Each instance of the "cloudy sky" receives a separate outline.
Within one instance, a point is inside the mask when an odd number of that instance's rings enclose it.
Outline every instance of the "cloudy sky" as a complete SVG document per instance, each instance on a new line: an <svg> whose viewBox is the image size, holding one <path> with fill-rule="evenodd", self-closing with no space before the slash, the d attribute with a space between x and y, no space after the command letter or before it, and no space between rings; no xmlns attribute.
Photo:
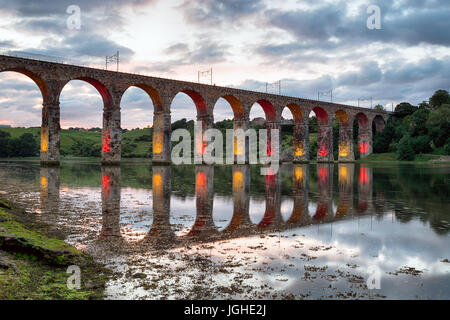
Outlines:
<svg viewBox="0 0 450 320"><path fill-rule="evenodd" d="M251 0L95 0L0 0L0 50L4 52L19 51L61 57L73 62L102 67L105 56L120 51L122 71L193 81L197 81L197 71L213 68L214 84L264 91L267 84L281 80L282 94L317 99L317 92L333 90L333 101L358 105L358 99L372 97L374 104L392 105L405 100L415 104L427 99L438 89L450 90L450 0L375 0L371 1L309 0L285 1ZM40 126L42 99L36 85L24 76L13 73L1 73L0 78L0 123L16 126ZM61 96L61 119L63 127L76 126L84 127L101 126L102 101L99 94L88 84L73 80L64 89ZM122 124L123 128L142 127L152 123L153 107L148 97L139 89L132 88L127 91L121 103L123 109ZM184 117L195 118L195 107L188 97L180 93L172 103L172 116L174 120ZM370 5L377 5L381 11L381 29L367 29L367 21L371 15L366 12ZM66 10L73 4L80 8L81 25L79 30L69 28L66 21L72 17ZM223 101L219 101L215 109L215 119L232 118L231 108ZM252 110L251 117L263 115L262 110L257 105ZM370 101L361 101L361 106L370 108ZM288 111L284 116L290 118Z"/></svg>

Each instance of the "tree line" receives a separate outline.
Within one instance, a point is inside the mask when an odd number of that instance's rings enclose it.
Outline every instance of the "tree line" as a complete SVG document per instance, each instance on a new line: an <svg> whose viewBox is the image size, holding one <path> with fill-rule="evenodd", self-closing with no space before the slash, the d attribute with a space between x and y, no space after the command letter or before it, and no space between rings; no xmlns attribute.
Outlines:
<svg viewBox="0 0 450 320"><path fill-rule="evenodd" d="M438 90L433 95L428 102L424 101L417 106L414 106L406 102L401 103L396 106L394 113L388 120L385 129L381 132L374 135L374 153L381 153L396 152L398 160L413 160L416 154L421 154L432 153L442 155L450 155L450 95L448 91L444 90Z"/></svg>

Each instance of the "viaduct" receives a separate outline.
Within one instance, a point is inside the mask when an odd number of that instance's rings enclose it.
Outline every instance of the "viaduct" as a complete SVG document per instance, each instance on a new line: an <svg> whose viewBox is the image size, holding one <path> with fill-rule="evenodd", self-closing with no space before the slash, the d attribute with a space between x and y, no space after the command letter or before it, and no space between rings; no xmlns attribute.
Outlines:
<svg viewBox="0 0 450 320"><path fill-rule="evenodd" d="M372 153L372 124L374 123L377 131L383 130L388 117L387 112L339 104L217 86L132 74L10 56L0 55L0 71L12 71L21 73L32 79L39 87L43 98L40 157L43 164L58 164L60 160L60 94L66 84L72 80L82 80L96 87L103 100L102 157L102 164L109 165L119 164L121 159L121 118L120 103L122 96L129 87L141 87L149 96L154 106L153 129L153 163L170 163L171 113L171 102L180 91L186 94L194 101L197 112L197 121L201 121L203 130L214 127L214 107L218 99L223 98L230 104L234 114L234 129L248 129L250 109L256 102L263 108L266 118L266 127L268 131L280 128L282 111L287 108L292 112L294 124L293 133L293 146L294 162L309 162L308 117L313 110L318 119L318 143L317 162L333 162L333 143L337 143L339 147L339 162L354 162L353 137L353 122L356 118L359 125L358 146L362 158ZM339 120L339 141L333 142L332 126L334 119Z"/></svg>

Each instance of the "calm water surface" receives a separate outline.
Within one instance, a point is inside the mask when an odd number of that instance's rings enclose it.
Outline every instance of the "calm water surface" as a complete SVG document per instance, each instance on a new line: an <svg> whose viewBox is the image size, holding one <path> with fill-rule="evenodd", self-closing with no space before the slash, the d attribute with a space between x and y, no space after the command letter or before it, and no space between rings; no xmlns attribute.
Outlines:
<svg viewBox="0 0 450 320"><path fill-rule="evenodd" d="M263 177L258 167L241 165L229 166L155 166L131 164L118 167L102 167L96 164L63 162L60 168L41 168L37 162L0 162L0 195L23 207L38 222L44 223L49 231L106 264L115 272L105 288L110 299L224 299L231 298L254 299L450 299L450 166L443 164L428 165L360 164L283 165L279 174ZM368 290L367 279L379 280L380 289Z"/></svg>

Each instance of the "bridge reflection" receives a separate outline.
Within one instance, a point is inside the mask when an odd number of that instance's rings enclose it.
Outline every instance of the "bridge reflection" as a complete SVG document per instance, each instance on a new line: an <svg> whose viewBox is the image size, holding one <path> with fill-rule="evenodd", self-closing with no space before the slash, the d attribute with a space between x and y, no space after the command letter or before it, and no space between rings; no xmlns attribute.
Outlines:
<svg viewBox="0 0 450 320"><path fill-rule="evenodd" d="M152 166L152 197L153 221L149 230L141 242L159 248L178 247L181 243L196 244L249 236L265 233L283 231L313 224L327 223L368 212L372 202L372 168L362 165L355 171L355 164L349 163L331 164L325 163L312 166L305 164L296 164L284 167L285 170L266 176L263 181L265 205L264 215L260 221L253 223L250 217L250 185L251 169L249 165L232 165L231 197L233 204L233 213L226 226L220 230L214 223L213 214L214 190L214 166L200 165L195 167L195 220L188 232L177 236L175 225L171 224L171 200L174 196L171 183L172 171L171 166ZM121 168L116 166L108 167L103 165L101 183L102 218L99 239L107 239L114 242L126 242L121 233ZM59 168L41 168L41 206L46 208L58 206L59 198ZM282 178L291 177L292 189L290 195L293 205L290 215L283 220L281 212L282 198ZM337 171L337 185L335 191L333 185L335 168ZM317 203L316 209L310 212L309 203ZM316 180L315 192L309 190ZM337 203L337 210L333 209L333 203ZM313 167L317 172L310 172Z"/></svg>

